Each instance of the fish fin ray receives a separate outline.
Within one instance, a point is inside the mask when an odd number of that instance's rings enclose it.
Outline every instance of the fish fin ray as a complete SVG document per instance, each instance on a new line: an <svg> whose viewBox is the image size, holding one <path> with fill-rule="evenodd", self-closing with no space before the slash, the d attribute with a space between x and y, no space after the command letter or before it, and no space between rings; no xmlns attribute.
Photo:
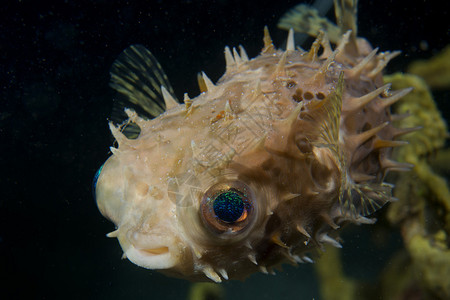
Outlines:
<svg viewBox="0 0 450 300"><path fill-rule="evenodd" d="M307 113L307 117L311 122L312 127L316 127L316 129L311 128L310 132L314 132L310 139L316 147L326 147L332 150L337 156L339 161L339 165L344 166L344 159L339 143L339 136L340 120L342 108L342 97L344 82L344 77L342 72L334 91L330 93L327 97L316 104L311 104L318 107L312 107L311 111ZM312 124L320 124L319 128L318 126Z"/></svg>
<svg viewBox="0 0 450 300"><path fill-rule="evenodd" d="M110 86L125 97L121 100L117 101L117 105L122 111L124 107L131 107L141 114L151 119L163 113L166 109L161 87L164 86L171 96L175 99L173 88L161 66L151 52L141 45L132 45L124 50L115 61L110 71L111 77ZM119 117L119 115L113 115L113 117Z"/></svg>
<svg viewBox="0 0 450 300"><path fill-rule="evenodd" d="M340 199L341 210L343 215L350 215L350 217L355 219L361 216L364 217L370 215L382 207L388 202L393 200L392 193L393 185L385 183L363 183L359 184L353 183L348 185Z"/></svg>
<svg viewBox="0 0 450 300"><path fill-rule="evenodd" d="M326 18L320 16L318 10L314 7L304 4L299 4L288 11L281 17L279 21L277 26L282 29L288 30L291 28L293 28L295 32L301 33L305 33L313 37L317 37L321 31L326 32L331 42L336 43L340 40L341 33L340 28Z"/></svg>
<svg viewBox="0 0 450 300"><path fill-rule="evenodd" d="M334 4L336 20L341 33L342 34L346 33L347 31L351 30L348 44L346 46L346 50L353 54L358 54L357 41L356 42L357 32L357 8L358 0L333 0Z"/></svg>

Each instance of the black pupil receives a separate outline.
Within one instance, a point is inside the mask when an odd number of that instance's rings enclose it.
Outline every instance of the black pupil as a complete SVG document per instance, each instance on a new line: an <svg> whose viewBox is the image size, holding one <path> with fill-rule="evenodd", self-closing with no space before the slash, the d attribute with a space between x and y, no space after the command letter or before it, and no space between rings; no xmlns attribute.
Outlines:
<svg viewBox="0 0 450 300"><path fill-rule="evenodd" d="M238 192L231 190L220 193L214 201L213 208L215 213L218 218L225 222L231 223L237 221L241 216L244 210L244 204L243 197Z"/></svg>

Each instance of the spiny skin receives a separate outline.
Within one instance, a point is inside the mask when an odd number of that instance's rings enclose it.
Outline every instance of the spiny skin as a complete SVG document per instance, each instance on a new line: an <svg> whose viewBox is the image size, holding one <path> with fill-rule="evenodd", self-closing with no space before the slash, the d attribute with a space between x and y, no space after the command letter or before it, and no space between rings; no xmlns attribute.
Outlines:
<svg viewBox="0 0 450 300"><path fill-rule="evenodd" d="M215 86L204 76L203 84L207 91L181 105L174 107L153 120L145 120L128 110L129 118L141 128L138 139L127 139L116 126L109 126L119 145L105 164L99 177L96 192L98 205L103 215L113 221L118 229L109 235L118 238L126 256L135 264L192 280L242 279L257 271L265 272L284 262L298 263L310 260L303 255L324 243L340 246L331 236L336 235L339 227L346 222L369 223L373 221L364 217L390 200L390 186L382 182L387 170L407 167L388 160L397 130L390 124L389 106L396 98L387 98L390 93L387 86L382 87L381 71L390 53L375 54L365 40L358 39L358 55L350 54L347 34L333 53L326 38L321 35L309 52L294 50L290 41L286 51L275 50L267 34L262 54L251 60L226 49L227 71ZM249 221L242 230L219 233L209 227L202 217L202 198L210 187L225 182L242 182L249 187L253 206ZM322 57L316 56L320 43L325 47Z"/></svg>

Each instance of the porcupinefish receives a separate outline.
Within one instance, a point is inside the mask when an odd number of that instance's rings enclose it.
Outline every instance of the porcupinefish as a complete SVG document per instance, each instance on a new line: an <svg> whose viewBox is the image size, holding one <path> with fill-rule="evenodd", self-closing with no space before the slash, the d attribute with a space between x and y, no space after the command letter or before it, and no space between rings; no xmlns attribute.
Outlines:
<svg viewBox="0 0 450 300"><path fill-rule="evenodd" d="M383 67L399 52L378 52L364 39L356 36L356 0L350 7L335 1L340 34L331 46L326 29L317 32L317 37L308 52L295 46L293 29L289 31L285 50L275 49L266 26L264 33L264 47L257 57L249 59L244 49L225 48L226 72L215 85L204 73L198 78L202 94L192 99L185 93L183 104L179 104L162 68L150 52L141 45L133 45L122 53L112 67L111 85L142 111L141 117L132 109L125 109L129 121L119 125L109 124L118 147L111 147L112 154L97 173L94 184L96 200L101 213L115 224L116 230L107 235L117 237L126 257L135 264L170 275L196 281L209 279L218 282L229 279L243 279L255 272L269 272L282 263L299 263L312 261L306 254L327 243L341 248L337 239L338 229L347 223L374 223L369 215L393 199L391 192L393 185L384 182L387 171L406 170L411 166L391 160L392 148L404 144L396 138L412 130L395 128L391 122L401 117L390 113L390 106L412 89L393 91L382 80Z"/></svg>

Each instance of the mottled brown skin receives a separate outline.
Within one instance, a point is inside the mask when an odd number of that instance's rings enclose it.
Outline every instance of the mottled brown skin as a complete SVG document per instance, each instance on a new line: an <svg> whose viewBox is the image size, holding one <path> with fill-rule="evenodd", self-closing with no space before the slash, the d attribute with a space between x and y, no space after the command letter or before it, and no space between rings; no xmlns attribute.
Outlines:
<svg viewBox="0 0 450 300"><path fill-rule="evenodd" d="M325 243L341 246L333 238L341 225L348 222L371 223L365 216L389 201L391 187L382 183L387 170L406 167L389 160L391 148L397 145L393 140L398 132L390 123L388 87L382 88L366 102L364 96L382 86L381 70L386 54L381 53L370 58L361 68L356 67L372 50L362 38L357 41L348 36L343 37L337 51L332 52L325 38L320 37L309 52L291 49L275 50L267 34L262 54L250 61L236 54L227 60L227 71L215 86L206 77L203 82L209 89L196 98L169 110L153 120L144 120L129 110L130 119L142 129L138 139L128 139L115 126L110 127L119 145L103 167L96 190L98 206L102 213L116 224L117 230L109 235L118 238L126 256L136 264L175 276L195 280L242 279L257 271L265 272L282 263L310 261L304 255ZM219 233L202 218L202 197L213 184L232 181L244 182L252 190L254 207L245 226L238 231ZM316 56L320 42L324 46L323 56Z"/></svg>

